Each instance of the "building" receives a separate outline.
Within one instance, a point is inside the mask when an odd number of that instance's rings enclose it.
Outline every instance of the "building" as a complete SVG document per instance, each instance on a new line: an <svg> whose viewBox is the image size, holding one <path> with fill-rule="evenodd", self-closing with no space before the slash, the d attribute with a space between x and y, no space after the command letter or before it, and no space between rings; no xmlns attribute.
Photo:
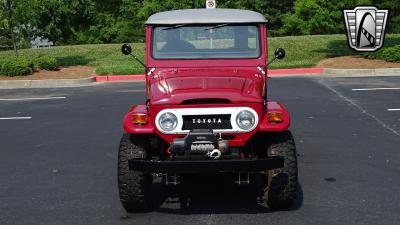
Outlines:
<svg viewBox="0 0 400 225"><path fill-rule="evenodd" d="M34 48L51 48L49 47L54 46L54 43L47 39L42 37L36 37L35 39L31 41L31 47Z"/></svg>

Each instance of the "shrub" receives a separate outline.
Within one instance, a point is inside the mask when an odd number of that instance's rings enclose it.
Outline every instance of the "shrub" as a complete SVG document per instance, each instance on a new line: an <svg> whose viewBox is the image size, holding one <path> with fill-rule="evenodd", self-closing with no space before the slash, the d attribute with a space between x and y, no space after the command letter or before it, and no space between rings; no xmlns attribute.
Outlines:
<svg viewBox="0 0 400 225"><path fill-rule="evenodd" d="M0 75L11 76L9 77L18 76L29 75L33 73L33 64L30 62L24 59L20 58L12 58L0 62Z"/></svg>
<svg viewBox="0 0 400 225"><path fill-rule="evenodd" d="M395 45L397 46L383 48L379 51L372 53L366 55L366 58L373 59L382 59L389 62L400 62L400 45Z"/></svg>
<svg viewBox="0 0 400 225"><path fill-rule="evenodd" d="M29 58L20 56L21 57L13 57L2 59L0 61L0 75L11 76L9 77L15 76L19 76L28 75L32 74L35 70L39 69L50 70L56 70L58 66L57 61L55 58L48 56L42 56Z"/></svg>
<svg viewBox="0 0 400 225"><path fill-rule="evenodd" d="M56 70L58 66L57 60L55 58L48 56L39 56L35 61L35 68L46 70Z"/></svg>

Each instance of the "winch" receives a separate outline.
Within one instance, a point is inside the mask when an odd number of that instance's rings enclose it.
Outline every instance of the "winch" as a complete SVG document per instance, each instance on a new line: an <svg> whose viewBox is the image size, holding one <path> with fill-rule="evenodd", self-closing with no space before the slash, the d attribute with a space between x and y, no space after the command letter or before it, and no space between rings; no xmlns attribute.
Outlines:
<svg viewBox="0 0 400 225"><path fill-rule="evenodd" d="M222 154L226 153L229 149L228 145L228 141L222 139L221 137L217 138L217 135L211 130L203 129L205 130L193 130L188 133L186 137L174 139L171 145L172 154L176 156L203 155L215 159L219 159Z"/></svg>

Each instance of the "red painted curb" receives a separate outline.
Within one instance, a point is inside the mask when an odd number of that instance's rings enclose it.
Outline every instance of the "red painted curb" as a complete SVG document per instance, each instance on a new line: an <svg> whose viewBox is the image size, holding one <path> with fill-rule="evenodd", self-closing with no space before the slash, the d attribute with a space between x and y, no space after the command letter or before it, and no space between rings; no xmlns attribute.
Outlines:
<svg viewBox="0 0 400 225"><path fill-rule="evenodd" d="M145 78L145 76L143 75L116 75L114 76L108 76L108 81L115 81L132 80L144 80Z"/></svg>
<svg viewBox="0 0 400 225"><path fill-rule="evenodd" d="M272 76L287 75L292 75L313 74L323 74L324 72L324 68L297 68L295 69L282 69L268 70L268 75ZM112 76L95 76L96 82L100 82L119 81L136 81L145 80L145 75L116 75Z"/></svg>
<svg viewBox="0 0 400 225"><path fill-rule="evenodd" d="M294 69L282 69L270 70L268 71L268 75L293 75L300 74L323 74L324 72L324 68L298 68Z"/></svg>
<svg viewBox="0 0 400 225"><path fill-rule="evenodd" d="M108 81L108 76L95 76L95 81L98 82L104 82Z"/></svg>
<svg viewBox="0 0 400 225"><path fill-rule="evenodd" d="M140 80L144 80L145 78L145 76L143 75L115 75L111 76L95 76L96 83L97 82L101 82L118 81L127 81Z"/></svg>

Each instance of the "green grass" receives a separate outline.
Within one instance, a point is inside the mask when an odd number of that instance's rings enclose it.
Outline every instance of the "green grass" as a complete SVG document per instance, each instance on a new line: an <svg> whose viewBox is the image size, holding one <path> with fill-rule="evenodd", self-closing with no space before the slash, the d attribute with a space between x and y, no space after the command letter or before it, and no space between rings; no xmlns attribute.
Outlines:
<svg viewBox="0 0 400 225"><path fill-rule="evenodd" d="M286 58L271 65L271 68L299 68L314 67L321 59L350 55L360 55L365 56L368 54L354 51L348 45L347 39L345 35L315 35L313 36L295 36L271 38L269 40L269 56L272 57L275 49L282 46L286 51ZM400 34L391 34L386 36L385 43L385 47L400 45Z"/></svg>
<svg viewBox="0 0 400 225"><path fill-rule="evenodd" d="M120 51L120 44L101 44L99 45L82 45L55 47L48 49L27 49L19 51L20 56L29 58L41 55L48 55L56 58L60 66L85 65L91 66L96 68L96 73L100 75L112 74L116 75L135 74L142 74L144 70L141 65L130 57L123 55ZM313 36L296 36L269 38L269 56L272 57L275 49L281 47L287 51L287 57L283 60L272 63L271 68L290 68L313 67L322 59L327 58L348 55L365 55L365 53L359 53L352 50L348 47L347 40L345 35L317 35ZM400 34L386 35L385 46L389 46L400 45ZM136 43L132 45L139 58L144 61L144 43ZM9 57L13 55L13 51L4 51L0 53L0 59L3 57Z"/></svg>
<svg viewBox="0 0 400 225"><path fill-rule="evenodd" d="M123 75L130 74L139 74L144 72L143 67L131 57L123 55L120 50L122 44L101 44L97 45L85 45L63 46L44 49L25 49L19 51L19 56L28 58L37 57L40 55L48 55L56 58L58 62L59 66L88 65L96 68L96 73L100 75L112 74L116 75L117 74ZM132 45L134 50L143 61L144 58L144 43L136 43ZM3 57L9 57L13 55L13 51L6 51L4 52L0 52L0 59Z"/></svg>

